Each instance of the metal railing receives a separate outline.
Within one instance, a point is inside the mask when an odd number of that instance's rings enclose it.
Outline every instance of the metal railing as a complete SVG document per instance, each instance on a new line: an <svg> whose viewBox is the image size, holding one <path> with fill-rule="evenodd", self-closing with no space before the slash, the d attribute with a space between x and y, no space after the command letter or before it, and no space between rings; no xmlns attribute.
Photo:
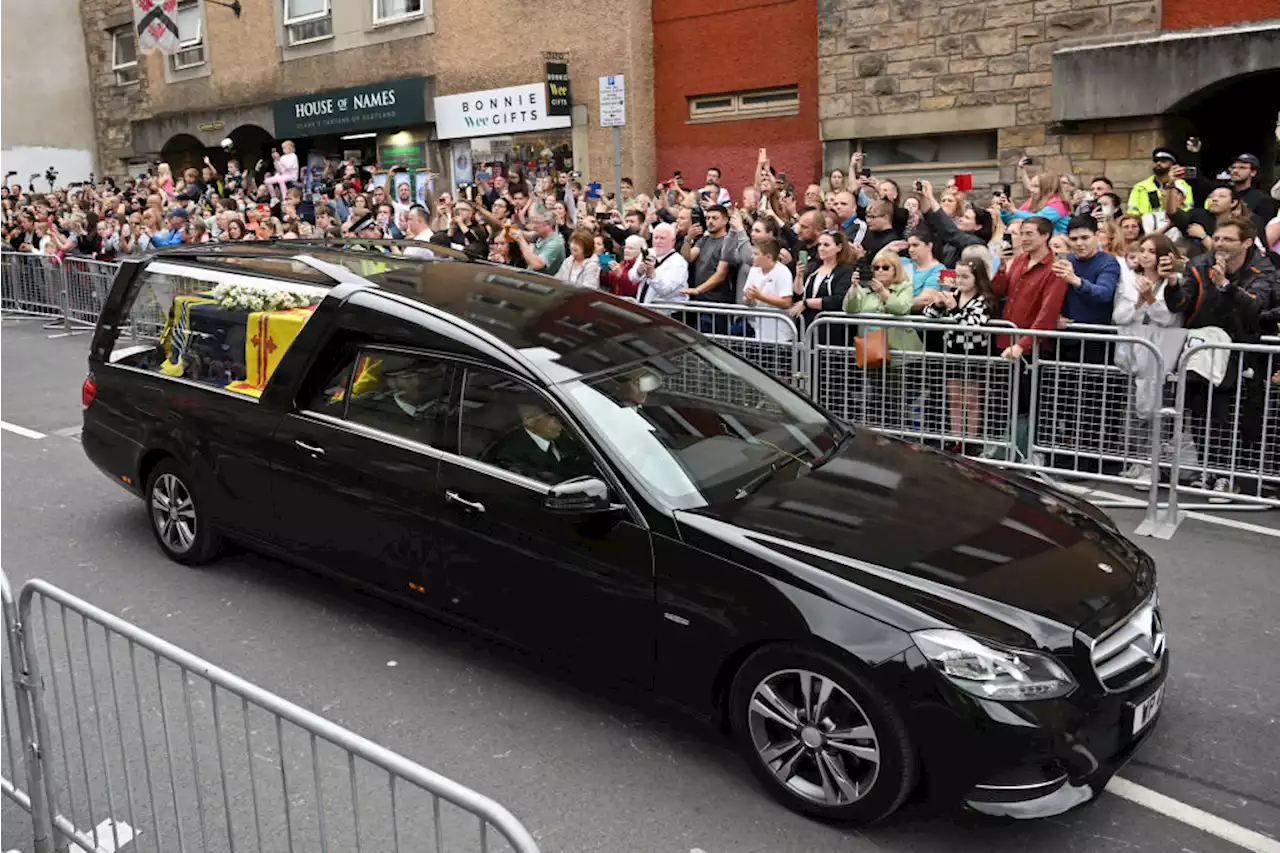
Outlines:
<svg viewBox="0 0 1280 853"><path fill-rule="evenodd" d="M5 580L5 616L11 667L23 762L15 762L6 697L6 775L0 790L31 813L36 853L69 841L87 850L113 850L128 842L130 851L286 850L293 851L508 850L537 853L537 844L521 823L498 803L272 693L41 580L29 580L19 592L16 612Z"/></svg>

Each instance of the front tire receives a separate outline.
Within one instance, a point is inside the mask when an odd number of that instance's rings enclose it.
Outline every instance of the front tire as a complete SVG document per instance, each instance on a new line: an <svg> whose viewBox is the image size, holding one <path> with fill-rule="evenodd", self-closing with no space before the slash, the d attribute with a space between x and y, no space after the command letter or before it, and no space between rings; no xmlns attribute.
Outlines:
<svg viewBox="0 0 1280 853"><path fill-rule="evenodd" d="M753 654L740 668L730 692L730 715L736 743L754 773L778 800L802 814L827 820L865 825L886 818L902 804L918 780L916 754L901 714L871 682L832 656L794 645L769 646Z"/></svg>
<svg viewBox="0 0 1280 853"><path fill-rule="evenodd" d="M161 549L170 559L184 565L200 565L213 559L220 549L220 538L210 526L202 511L203 505L193 485L191 476L172 459L165 459L156 465L148 480L146 504L152 530Z"/></svg>

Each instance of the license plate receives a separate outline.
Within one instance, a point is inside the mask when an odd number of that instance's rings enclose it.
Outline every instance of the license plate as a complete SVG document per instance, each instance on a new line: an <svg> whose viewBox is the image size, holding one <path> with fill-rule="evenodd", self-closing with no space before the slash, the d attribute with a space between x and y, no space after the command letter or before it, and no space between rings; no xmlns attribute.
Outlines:
<svg viewBox="0 0 1280 853"><path fill-rule="evenodd" d="M1136 735L1154 720L1160 709L1166 685L1162 685L1155 693L1134 707L1132 719L1132 734Z"/></svg>

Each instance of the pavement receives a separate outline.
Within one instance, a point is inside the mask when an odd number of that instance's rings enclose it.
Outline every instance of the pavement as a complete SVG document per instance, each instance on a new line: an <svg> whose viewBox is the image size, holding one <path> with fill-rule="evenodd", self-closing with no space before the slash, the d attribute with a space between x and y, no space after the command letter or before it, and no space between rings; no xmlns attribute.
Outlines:
<svg viewBox="0 0 1280 853"><path fill-rule="evenodd" d="M1189 518L1171 541L1139 540L1159 565L1162 601L1173 658L1167 695L1157 729L1122 776L1134 785L1060 817L1032 822L1003 822L909 806L883 824L860 832L813 822L781 808L758 787L723 736L640 695L594 685L556 667L280 562L236 550L201 570L167 562L152 539L141 503L99 473L82 454L77 435L88 335L50 339L37 323L5 321L0 336L0 420L29 432L0 431L0 559L13 585L40 577L257 684L498 801L529 827L543 851L635 853L871 853L989 853L997 851L1280 851L1280 642L1277 537L1200 518ZM6 799L0 817L0 850L31 850L25 815ZM269 725L257 719L249 762L261 761L259 785L281 766ZM231 812L240 823L249 809L243 778L232 773ZM93 812L79 822L86 828L110 817L125 820L120 802L113 816L100 796ZM342 789L330 754L317 772L327 793ZM144 819L141 837L121 850L177 849L148 835ZM418 821L431 807L402 796L401 819ZM1226 516L1278 531L1276 513ZM191 748L211 756L207 729L193 723ZM305 759L284 761L294 782L313 769ZM1135 510L1115 510L1121 529L1132 530L1141 518ZM191 850L200 849L190 807L184 802ZM282 829L273 822L262 850L282 844ZM297 850L318 849L299 820ZM223 812L207 803L209 828L217 830ZM387 821L377 810L361 827ZM209 713L197 688L196 714Z"/></svg>

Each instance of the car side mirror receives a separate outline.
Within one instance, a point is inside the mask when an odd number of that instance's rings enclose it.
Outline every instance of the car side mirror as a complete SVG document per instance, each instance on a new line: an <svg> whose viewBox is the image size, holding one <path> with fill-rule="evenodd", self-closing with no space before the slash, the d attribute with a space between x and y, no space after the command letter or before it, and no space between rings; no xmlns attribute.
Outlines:
<svg viewBox="0 0 1280 853"><path fill-rule="evenodd" d="M545 502L546 508L554 512L565 513L590 513L607 511L613 508L607 484L598 477L583 475L549 487Z"/></svg>

